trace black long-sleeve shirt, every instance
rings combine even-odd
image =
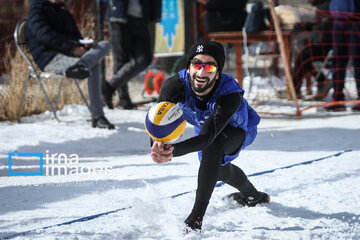
[[[237,92],[219,97],[214,107],[214,111],[204,123],[198,136],[195,136],[175,144],[173,144],[174,147],[173,156],[180,156],[188,153],[202,150],[211,144],[219,134],[225,128],[235,112],[240,108],[243,101],[243,92]],[[161,89],[158,102],[165,101],[176,103],[180,102],[184,104],[185,98],[185,91],[178,73],[165,81]],[[220,80],[218,79],[215,86],[211,92],[205,96],[197,96],[197,107],[200,109],[206,109],[206,104],[216,89]]]

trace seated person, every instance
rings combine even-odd
[[[26,30],[26,36],[29,49],[36,63],[41,70],[61,74],[65,73],[66,76],[70,78],[83,79],[88,78],[88,90],[90,101],[90,109],[92,117],[92,127],[114,129],[114,125],[107,120],[104,115],[101,93],[100,62],[110,51],[110,44],[105,41],[100,42],[96,45],[88,44],[83,45],[78,41],[83,38],[79,30],[71,13],[67,10],[63,0],[32,0],[30,6]]]
[[[330,0],[308,0],[308,2],[317,7],[316,14],[316,21],[313,23],[302,23],[301,26],[297,26],[296,29],[303,31],[303,30],[312,31],[309,38],[302,49],[298,53],[295,58],[295,63],[293,71],[293,78],[295,90],[298,98],[301,98],[301,87],[304,78],[309,78],[311,75],[316,76],[317,72],[313,65],[313,61],[324,61],[332,47],[332,23],[328,12]],[[328,89],[326,81],[324,74],[320,74],[317,85],[318,89],[315,99],[320,100],[326,97]]]

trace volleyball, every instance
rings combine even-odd
[[[165,101],[153,105],[148,112],[145,119],[145,128],[149,136],[154,140],[169,143],[176,141],[184,133],[186,125],[186,121],[182,109],[178,105],[170,102]]]

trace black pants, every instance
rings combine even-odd
[[[198,177],[198,183],[195,203],[191,214],[194,218],[198,217],[202,218],[205,213],[210,198],[215,187],[217,181],[223,181],[237,189],[246,196],[252,196],[257,197],[258,192],[248,179],[243,171],[238,167],[230,163],[223,166],[220,164],[225,154],[231,154],[236,152],[241,146],[245,138],[245,132],[241,129],[227,126],[217,138],[207,148],[202,151],[202,160],[199,168]]]
[[[127,99],[129,98],[127,82],[146,68],[151,63],[153,55],[153,39],[151,38],[150,27],[144,24],[142,19],[133,17],[129,17],[127,23],[114,22],[110,22],[109,26],[111,38],[110,39],[112,45],[113,63],[113,71],[114,73],[113,78],[110,82],[110,85],[118,89],[120,99]]]
[[[360,99],[360,32],[360,22],[349,21],[339,21],[341,20],[333,22],[333,39],[334,61],[334,68],[333,77],[334,83],[333,85],[334,89],[333,100],[344,100],[344,95],[343,91],[345,84],[345,79],[347,64],[350,58],[349,55],[351,56],[354,69],[354,75],[356,83],[358,96]]]

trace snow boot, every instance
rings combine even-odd
[[[94,128],[98,127],[96,128],[106,128],[110,130],[116,129],[115,128],[115,126],[109,122],[105,116],[101,116],[97,118],[94,118],[93,116],[92,121],[92,127]]]
[[[76,79],[84,79],[89,77],[90,76],[90,72],[89,68],[83,65],[79,64],[76,64],[66,69],[65,73],[66,77]]]
[[[185,229],[185,233],[191,232],[192,231],[201,232],[202,222],[202,218],[200,217],[194,217],[190,214],[188,218],[185,221],[186,226]]]
[[[240,192],[236,192],[226,196],[225,198],[233,200],[243,206],[253,207],[257,205],[258,204],[266,203],[270,203],[270,196],[267,194],[262,192],[258,192],[258,196],[256,198],[252,196],[250,196],[246,197],[245,195]]]

